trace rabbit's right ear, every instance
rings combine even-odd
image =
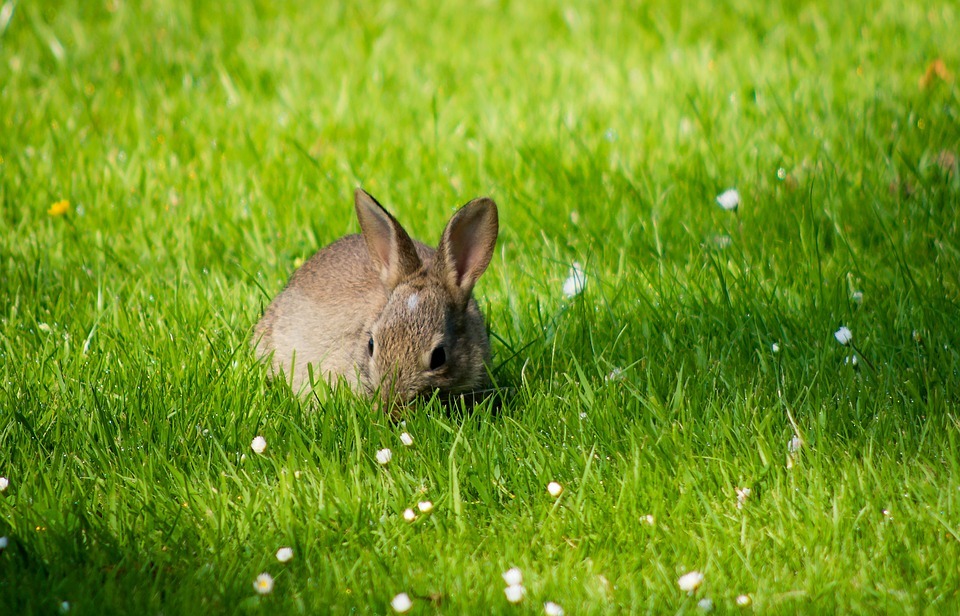
[[[365,241],[374,266],[378,270],[381,280],[387,289],[392,289],[404,279],[418,271],[422,265],[413,242],[410,237],[393,216],[388,213],[373,197],[358,187],[355,192],[355,208]]]

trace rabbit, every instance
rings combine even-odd
[[[492,387],[487,369],[490,359],[490,344],[483,316],[471,292],[491,261],[499,230],[497,205],[489,198],[474,199],[458,210],[447,223],[436,250],[411,238],[393,216],[370,195],[358,187],[355,192],[355,208],[362,234],[348,235],[319,250],[293,274],[285,288],[272,301],[255,327],[253,341],[258,357],[269,362],[272,376],[282,375],[298,394],[311,391],[310,371],[332,384],[341,379],[360,395],[400,406],[437,391],[446,396],[479,392]]]

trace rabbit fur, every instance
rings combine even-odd
[[[255,328],[253,341],[258,357],[270,363],[271,375],[281,375],[299,394],[311,391],[310,373],[332,384],[341,379],[362,395],[403,404],[437,390],[444,394],[468,393],[491,387],[486,367],[491,353],[485,322],[471,291],[491,260],[498,235],[498,206],[489,198],[474,199],[458,210],[448,222],[436,250],[410,238],[404,228],[371,196],[360,188],[355,191],[355,208],[362,232],[342,238],[323,248],[294,272],[288,283],[267,308]]]

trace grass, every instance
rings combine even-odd
[[[413,613],[538,613],[549,599],[573,614],[691,612],[707,596],[722,614],[746,593],[759,613],[952,613],[960,607],[960,288],[960,180],[955,157],[960,148],[958,10],[953,4],[910,1],[814,2],[778,7],[747,1],[633,4],[430,2],[411,10],[394,3],[146,2],[0,2],[0,472],[11,484],[0,496],[0,613],[116,613],[385,613],[399,591],[415,596]],[[397,427],[345,391],[334,391],[315,409],[269,381],[247,345],[255,321],[298,263],[322,245],[356,229],[350,193],[359,184],[375,195],[420,239],[435,241],[453,206],[489,194],[500,204],[502,230],[497,256],[476,290],[495,337],[494,375],[516,392],[499,415],[449,416],[432,403],[406,417],[415,446],[404,448]],[[528,596],[519,608],[506,604],[500,573],[520,566]],[[560,292],[573,260],[582,263],[588,278],[583,294],[569,300]],[[679,592],[676,579],[691,569],[706,574],[696,597]],[[733,186],[743,197],[737,214],[719,209],[714,197]],[[400,514],[426,498],[436,509],[409,525]],[[275,576],[274,592],[259,598],[251,585],[261,571]],[[841,324],[852,329],[857,352],[833,339]],[[383,446],[395,454],[386,468],[373,460]],[[544,489],[553,479],[566,488],[556,501]],[[262,456],[249,449],[256,434],[269,443]],[[296,553],[286,565],[273,556],[282,545]],[[62,199],[70,202],[66,214],[47,214]],[[753,490],[738,510],[737,487]]]

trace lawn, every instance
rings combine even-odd
[[[464,1],[397,2],[0,1],[0,477],[0,614],[387,613],[399,592],[412,598],[412,613],[543,613],[547,601],[577,614],[713,612],[914,614],[960,612],[960,365],[960,10],[955,3],[914,1],[766,3],[745,0],[635,3]],[[357,185],[378,197],[418,239],[434,244],[454,208],[481,194],[498,201],[501,231],[495,258],[475,291],[494,339],[492,374],[507,393],[499,413],[485,403],[466,415],[432,401],[409,410],[398,425],[343,388],[301,401],[259,365],[249,344],[255,322],[295,268],[321,246],[358,229],[351,198]],[[502,572],[521,569],[524,600],[508,603]],[[688,593],[677,582],[692,570],[703,574],[702,585]],[[716,197],[738,190],[738,209],[723,209]],[[269,594],[253,588],[262,572],[274,580]],[[582,285],[568,282],[574,262],[583,270]]]

